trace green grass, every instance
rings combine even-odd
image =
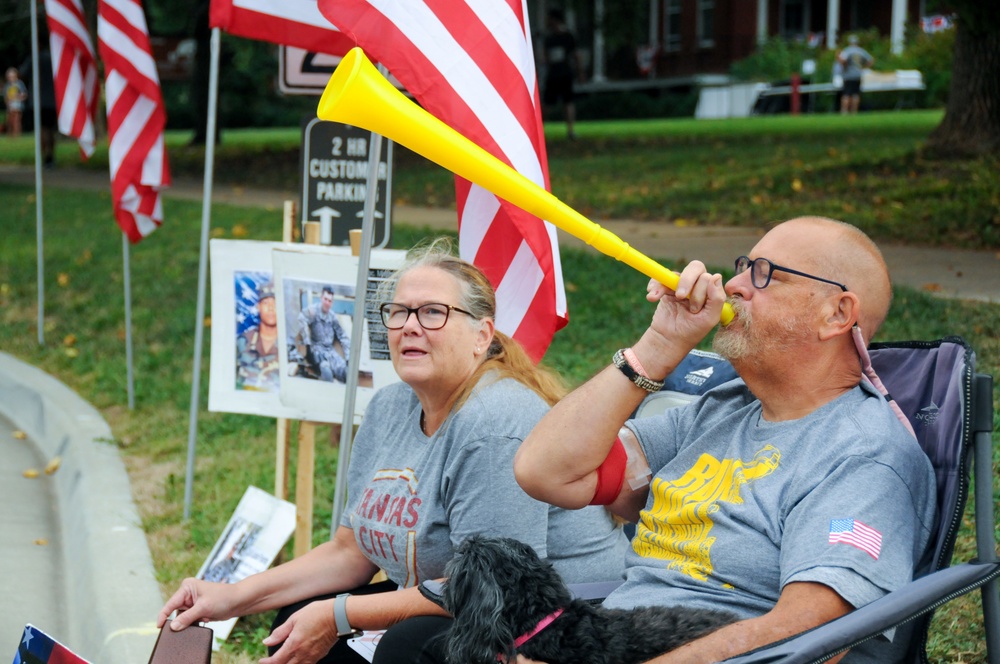
[[[109,193],[45,191],[46,346],[36,344],[34,189],[0,184],[0,348],[58,377],[100,409],[111,426],[128,466],[162,589],[172,591],[182,578],[197,571],[247,485],[273,488],[275,424],[269,418],[200,412],[192,519],[182,519],[201,212],[199,203],[165,199],[166,225],[131,251],[137,409],[127,410],[121,240],[112,219]],[[836,116],[770,117],[725,121],[658,121],[580,123],[581,141],[567,142],[561,125],[547,128],[554,193],[594,220],[622,217],[658,222],[763,225],[810,211],[855,222],[876,238],[934,245],[1000,249],[1000,184],[995,161],[943,162],[922,157],[919,146],[941,118],[937,111]],[[607,364],[613,351],[643,331],[651,313],[644,297],[646,279],[623,264],[585,251],[564,250],[562,256],[572,323],[556,337],[544,361],[576,385]],[[960,333],[976,347],[981,370],[1000,375],[1000,305],[940,300],[925,293],[900,288],[880,339],[929,339]],[[217,156],[217,180],[298,191],[298,129],[226,131]],[[984,658],[977,597],[956,601],[937,612],[931,640],[934,661],[980,662]],[[393,194],[397,203],[454,206],[452,176],[398,146]],[[279,212],[216,205],[213,209],[213,236],[269,240],[279,238]],[[337,451],[329,444],[329,428],[317,431],[314,541],[328,538]],[[224,662],[261,654],[258,640],[268,617],[241,619],[226,648]],[[203,148],[188,147],[189,133],[170,133],[167,139],[175,175],[201,178]],[[31,137],[0,143],[0,163],[33,163]],[[395,247],[409,247],[429,231],[397,226],[393,231]],[[957,560],[973,558],[969,518],[959,536]],[[78,161],[76,145],[62,140],[57,158],[62,165]],[[207,404],[208,350],[202,360],[201,404]],[[105,144],[85,168],[106,169]]]
[[[563,125],[546,126],[552,191],[575,210],[595,220],[625,218],[653,222],[758,226],[808,213],[842,219],[860,227],[876,240],[979,249],[1000,249],[1000,162],[994,157],[963,161],[935,159],[921,150],[927,136],[941,120],[941,111],[870,112],[850,117],[833,114],[759,117],[723,120],[651,120],[580,122],[578,141],[566,141]],[[300,190],[299,129],[226,130],[216,154],[216,180],[248,186],[278,187],[293,192]],[[424,206],[454,207],[453,175],[398,145],[392,195],[396,202]],[[171,132],[166,138],[175,175],[202,178],[205,148],[189,146],[190,132]],[[25,138],[5,145],[1,161],[33,163],[31,139]],[[64,141],[60,146],[59,163],[77,162],[75,145]],[[106,146],[101,144],[87,168],[106,168]]]

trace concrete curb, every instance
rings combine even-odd
[[[112,432],[98,411],[62,383],[43,372],[0,351],[0,411],[38,444],[43,459],[61,456],[61,468],[51,477],[57,505],[65,584],[64,593],[67,634],[63,642],[81,656],[100,664],[130,664],[147,661],[156,641],[155,618],[163,603],[141,522],[132,498],[127,471],[112,441]]]

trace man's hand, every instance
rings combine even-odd
[[[649,330],[633,348],[652,378],[659,379],[668,374],[691,348],[695,347],[719,322],[726,296],[721,275],[709,273],[701,261],[693,261],[686,266],[679,276],[676,292],[654,280],[650,280],[647,289],[647,300],[657,303]]]
[[[295,613],[261,642],[269,647],[281,644],[280,648],[271,656],[260,660],[260,664],[313,664],[326,655],[338,640],[333,610],[333,600],[311,602]]]

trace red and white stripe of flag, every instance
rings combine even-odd
[[[210,0],[210,26],[238,36],[294,47],[317,53],[343,55],[354,46],[354,42],[338,31],[319,11],[316,0]]]
[[[548,189],[548,169],[530,28],[525,0],[319,0],[320,11],[343,32],[354,39],[374,60],[383,63],[426,110],[540,186]],[[498,293],[497,328],[518,340],[536,361],[541,358],[555,334],[568,320],[555,227],[467,181],[456,178],[461,255],[483,269]]]
[[[80,0],[45,0],[45,7],[50,36],[50,50],[53,67],[53,75],[58,114],[58,127],[60,132],[77,139],[84,159],[92,155],[95,148],[95,135],[94,120],[97,110],[99,86],[97,69],[90,35],[87,29]]]
[[[166,115],[142,6],[140,0],[100,0],[98,23],[99,52],[105,64],[105,83],[109,139],[109,159],[116,221],[133,244],[151,233],[163,222],[160,190],[171,184],[164,142]]]

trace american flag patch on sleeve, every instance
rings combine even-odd
[[[882,536],[880,532],[853,518],[831,519],[828,542],[849,544],[867,553],[878,561],[881,548]]]

